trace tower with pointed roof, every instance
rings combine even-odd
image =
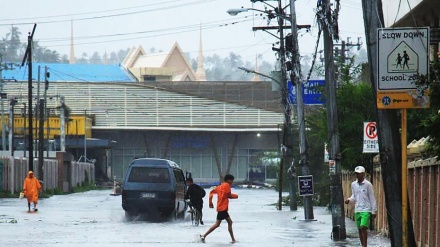
[[[74,46],[73,41],[73,19],[71,22],[71,42],[70,53],[69,64],[75,64]]]
[[[252,81],[261,81],[261,79],[259,75],[255,73],[253,73]],[[258,72],[258,54],[256,54],[256,60],[254,68],[254,71]]]
[[[199,49],[198,60],[198,64],[197,69],[195,74],[197,82],[198,81],[206,81],[206,73],[203,64],[203,59],[202,42],[202,35],[201,26],[200,28],[200,34]]]

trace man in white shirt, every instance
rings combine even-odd
[[[361,243],[362,247],[367,247],[367,240],[368,234],[367,230],[369,226],[370,221],[370,217],[374,220],[376,217],[377,210],[377,206],[372,185],[369,181],[365,179],[365,168],[362,166],[358,166],[355,168],[355,172],[357,180],[352,183],[351,187],[352,191],[352,195],[344,201],[347,204],[355,202],[355,219],[357,227],[359,232],[359,236]]]

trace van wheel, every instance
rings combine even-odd
[[[129,221],[133,220],[133,219],[135,215],[134,213],[129,211],[125,211],[125,219]]]
[[[185,211],[181,211],[183,212],[177,213],[177,219],[182,220],[185,218]]]

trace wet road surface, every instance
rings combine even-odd
[[[225,246],[280,247],[287,246],[318,247],[341,246],[339,247],[360,246],[354,222],[346,218],[347,240],[338,242],[332,241],[331,236],[332,225],[330,212],[322,207],[314,207],[314,213],[315,221],[304,221],[304,212],[300,206],[297,211],[290,211],[288,206],[284,207],[282,211],[277,210],[275,206],[279,193],[271,189],[233,189],[240,197],[236,200],[230,200],[229,212],[232,219],[235,236],[238,242],[231,244],[226,222],[208,236],[205,244],[198,242],[197,236],[205,231],[214,223],[216,215],[215,209],[208,209],[208,197],[204,198],[204,225],[192,226],[188,214],[184,220],[140,220],[126,221],[121,204],[121,196],[111,196],[111,190],[98,190],[75,194],[54,196],[50,198],[40,200],[38,212],[28,213],[26,200],[16,198],[0,199],[0,246],[28,247],[33,246],[43,247],[50,246],[76,247],[81,246],[105,247],[128,246],[132,247],[141,246],[175,247],[188,246]],[[369,232],[369,246],[382,247],[391,246],[388,239],[374,232]]]

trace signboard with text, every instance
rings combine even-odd
[[[364,122],[364,126],[363,130],[364,134],[363,149],[363,153],[379,153],[378,133],[377,129],[376,122]]]
[[[429,96],[430,92],[427,87],[419,87],[418,89],[403,91],[377,91],[377,107],[380,109],[398,109],[419,108],[430,108],[430,100]]]
[[[427,74],[429,62],[428,54],[429,28],[425,27],[421,28],[378,28],[378,52],[377,56],[378,66],[377,90],[396,90],[417,89],[414,83],[418,78],[418,74]]]
[[[302,196],[307,196],[312,195],[314,194],[313,183],[313,175],[308,175],[306,176],[298,176],[298,181],[299,187],[298,185],[299,191],[299,195]]]
[[[415,85],[420,75],[424,75],[428,74],[429,63],[428,50],[430,32],[428,27],[412,28],[378,28],[378,50],[377,59],[378,63],[377,80],[377,107],[380,109],[396,109],[419,108],[429,108],[429,91],[426,85]]]
[[[325,80],[309,80],[308,82],[303,84],[303,101],[305,105],[323,105],[325,102],[322,93],[320,92],[324,90],[325,82]],[[288,91],[289,95],[288,99],[290,104],[296,104],[296,91],[295,87],[289,79],[288,84]]]

